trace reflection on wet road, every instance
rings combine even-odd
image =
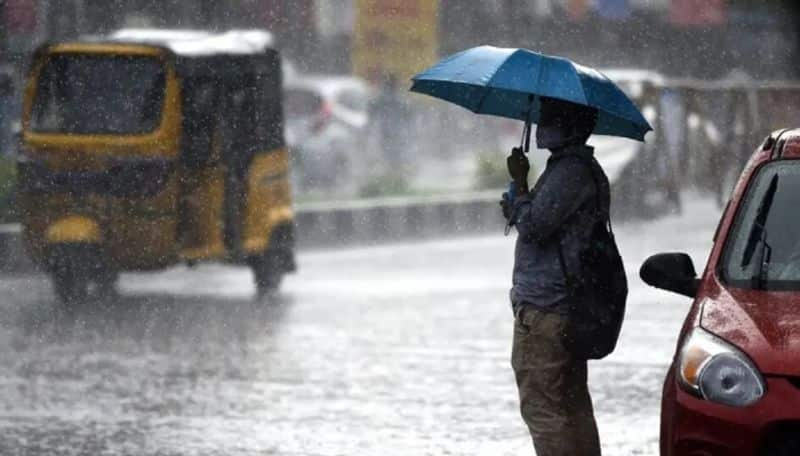
[[[529,441],[518,414],[513,378],[509,364],[511,320],[506,300],[514,241],[499,236],[369,249],[305,253],[300,256],[301,273],[288,279],[278,296],[257,300],[248,270],[212,265],[192,269],[178,268],[163,273],[123,275],[120,297],[106,302],[88,302],[71,313],[61,311],[42,276],[0,278],[0,454],[210,455],[214,454],[337,455],[503,455],[529,454]],[[712,210],[681,219],[665,220],[644,232],[638,225],[618,229],[633,284],[629,317],[618,354],[591,366],[591,382],[606,455],[656,454],[660,387],[680,323],[688,307],[684,299],[644,288],[635,276],[638,263],[649,253],[664,250],[689,250],[702,265],[716,213]]]

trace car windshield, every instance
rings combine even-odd
[[[366,93],[356,90],[343,90],[337,98],[338,102],[349,109],[362,112],[368,110],[368,98]]]
[[[796,210],[800,202],[800,160],[784,160],[765,165],[757,174],[749,188],[733,226],[723,258],[721,274],[726,283],[741,288],[779,290],[800,290],[800,213]]]
[[[165,89],[165,71],[161,61],[152,57],[99,56],[64,54],[51,56],[41,69],[32,114],[32,131],[47,133],[92,134],[142,134],[155,130],[160,121]]]
[[[285,92],[285,98],[284,107],[287,118],[289,120],[313,116],[319,112],[322,101],[320,96],[311,91],[302,89],[287,89]]]

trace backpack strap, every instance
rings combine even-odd
[[[586,158],[575,155],[588,166],[593,181],[595,185],[595,201],[598,218],[594,223],[603,223],[607,229],[612,239],[614,238],[610,217],[610,205],[603,204],[601,197],[601,186],[594,168],[594,161]],[[563,253],[562,241],[563,239],[563,227],[560,227],[556,235],[558,243],[558,257],[562,273],[565,279],[567,288],[570,292],[575,290],[573,278],[567,272],[566,264]]]
[[[613,236],[613,231],[610,216],[610,204],[604,204],[601,198],[601,186],[595,170],[594,162],[590,162],[589,165],[591,175],[595,185],[595,193],[597,209],[599,216],[599,221],[603,222],[609,232]]]
[[[599,216],[597,221],[603,223],[613,239],[613,230],[610,217],[610,204],[604,204],[601,194],[602,187],[601,185],[595,169],[595,159],[589,159],[584,157],[578,156],[589,168],[590,173],[595,186],[595,198],[597,211]]]

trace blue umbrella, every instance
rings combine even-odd
[[[479,114],[487,114],[537,123],[539,115],[539,97],[551,97],[598,109],[598,118],[594,134],[620,136],[643,141],[646,133],[653,129],[635,105],[618,87],[599,71],[575,63],[563,58],[544,55],[529,50],[480,46],[449,56],[430,68],[414,76],[411,91],[425,94],[452,102]]]

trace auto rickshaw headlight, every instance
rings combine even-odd
[[[678,379],[682,387],[690,393],[712,402],[735,407],[743,407],[754,404],[764,395],[766,387],[763,377],[754,364],[745,354],[731,344],[699,327],[697,327],[687,338],[681,350],[678,366]]]

